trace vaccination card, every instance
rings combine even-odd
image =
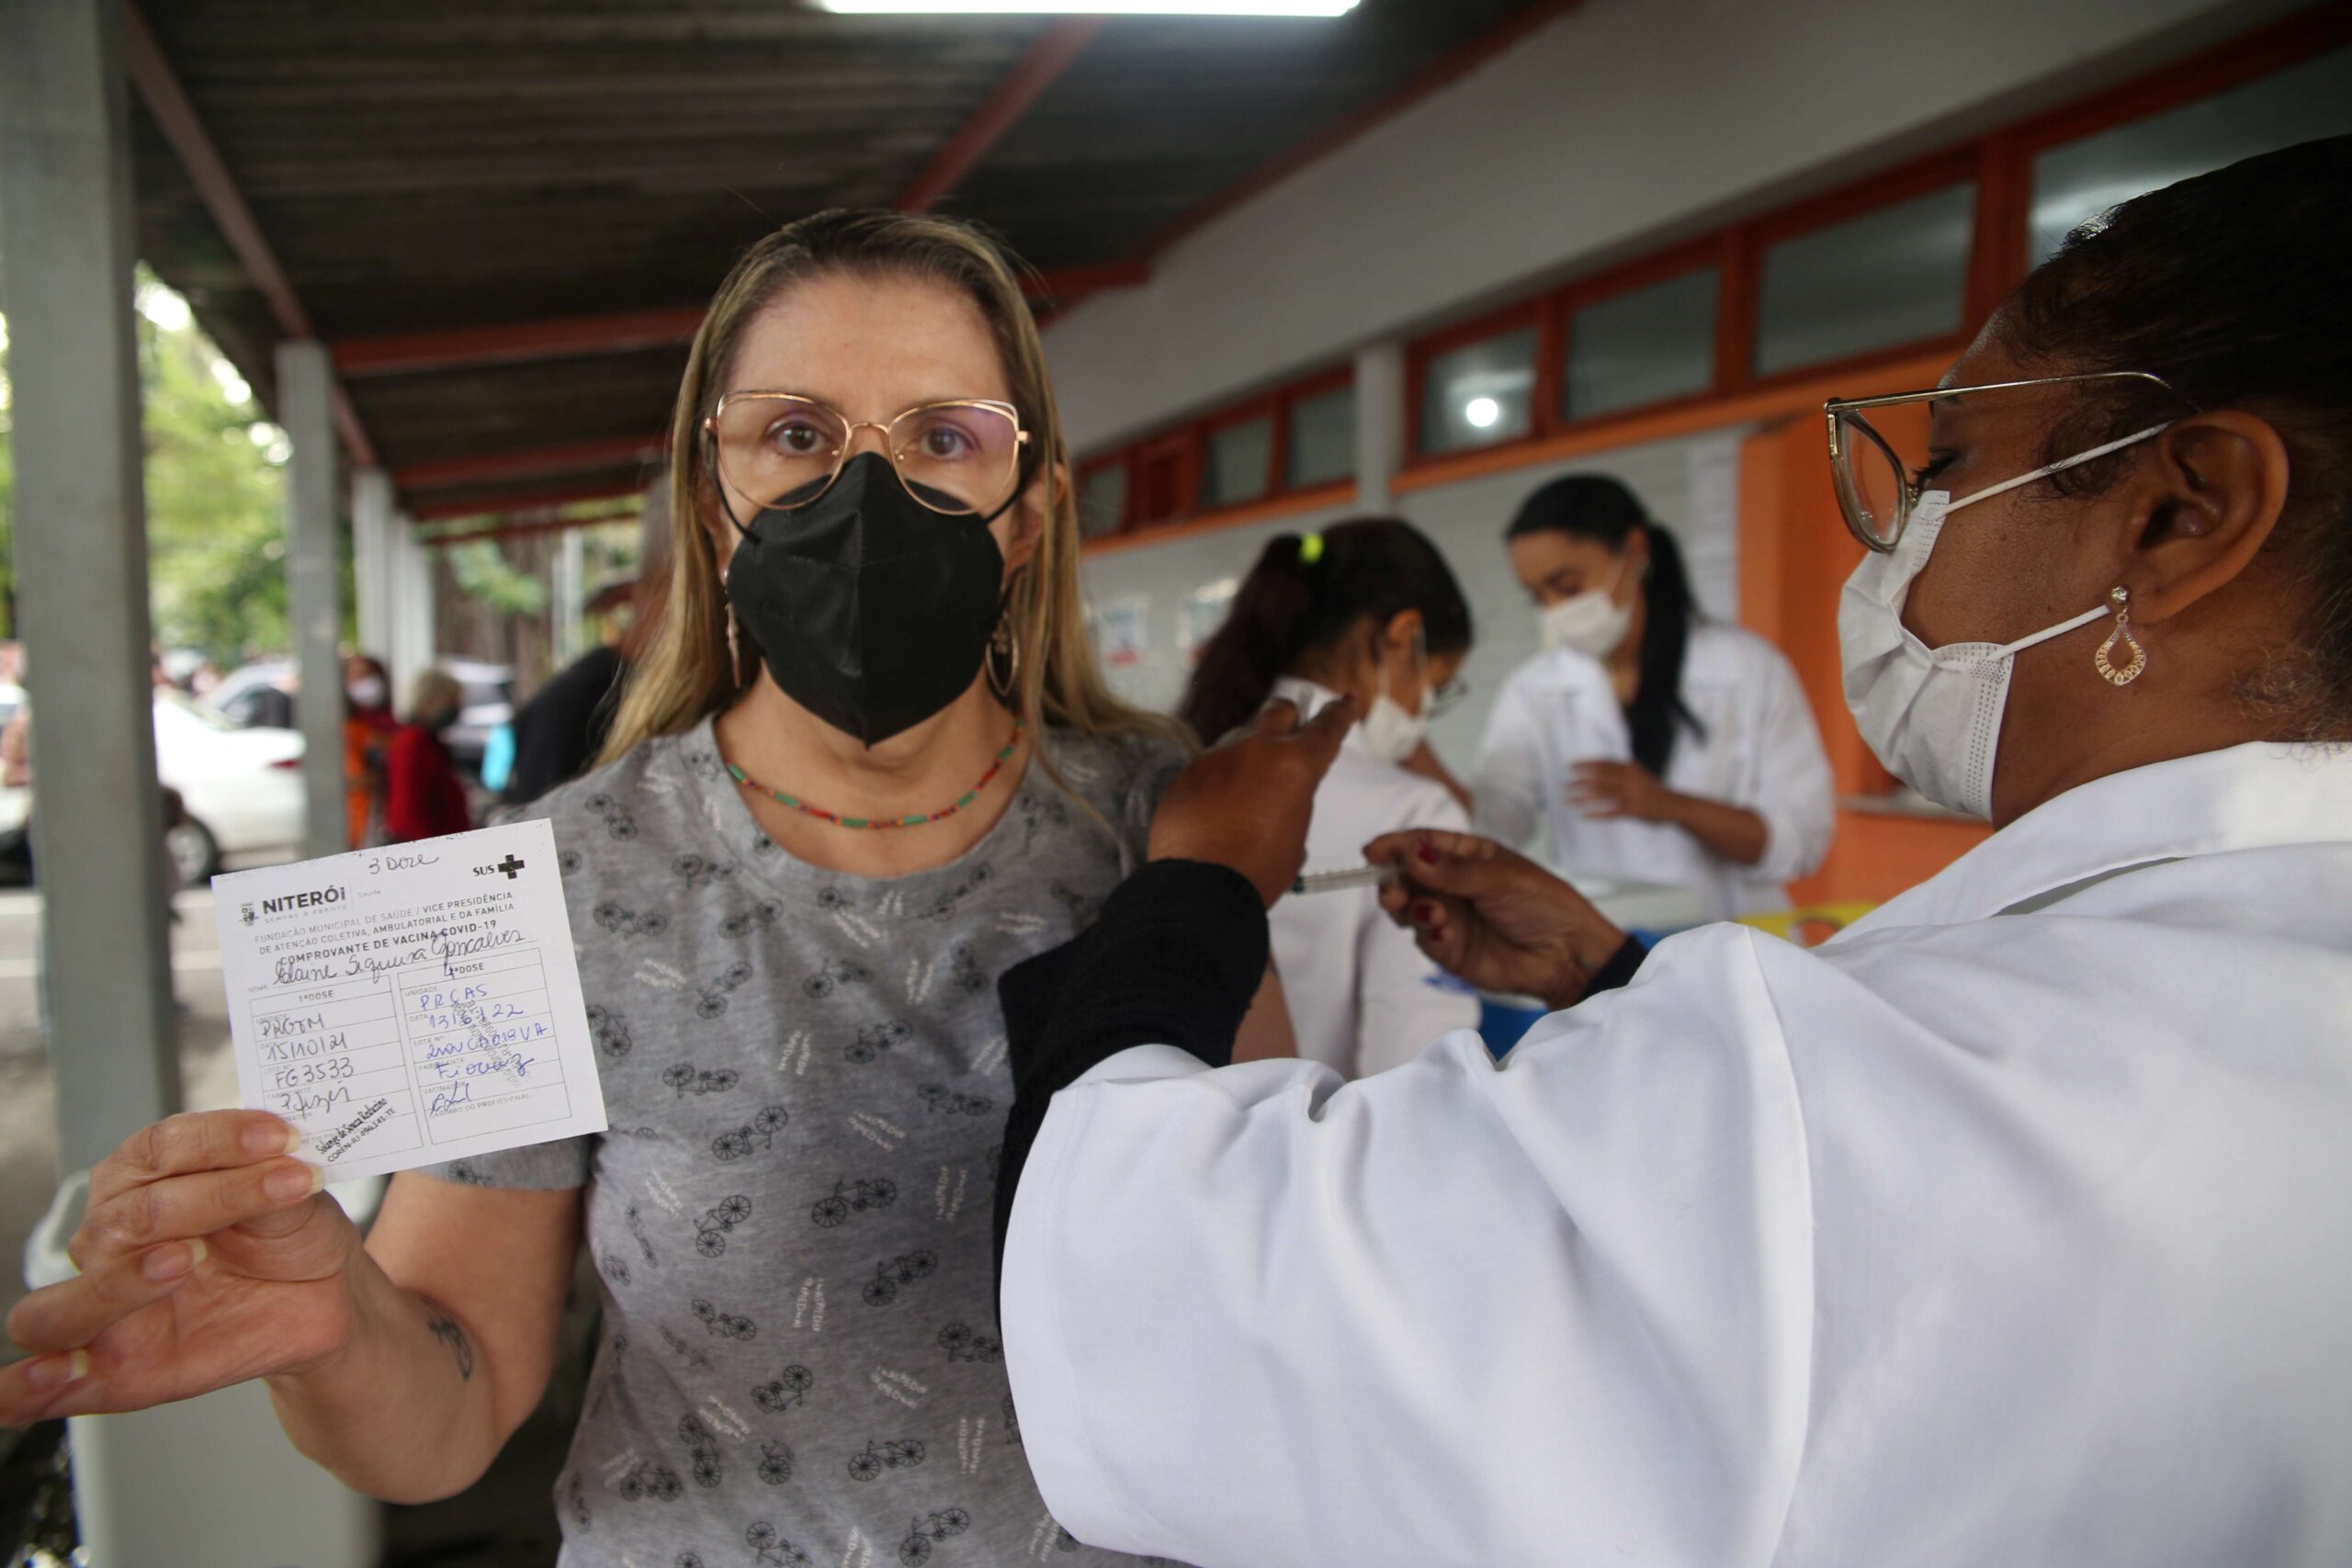
[[[329,1180],[379,1174],[603,1130],[607,1125],[549,823],[537,820],[219,876],[213,883],[236,1064],[244,1104],[282,1116],[302,1133],[301,1157],[326,1168]]]

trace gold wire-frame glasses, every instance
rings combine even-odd
[[[948,516],[991,513],[1010,499],[1017,484],[1023,457],[1032,439],[1013,404],[991,399],[945,400],[916,405],[884,422],[854,421],[820,400],[792,392],[749,389],[726,392],[704,423],[721,483],[756,507],[808,505],[826,492],[846,466],[858,430],[870,428],[881,434],[884,454],[911,497],[929,509]]]
[[[1833,484],[1849,531],[1870,550],[1889,554],[1895,548],[1926,487],[1896,455],[1892,446],[1860,411],[1924,402],[1936,402],[1975,394],[2044,386],[2120,379],[2141,379],[2172,393],[2175,389],[2162,377],[2143,370],[2080,373],[1855,399],[1830,399],[1824,403]]]

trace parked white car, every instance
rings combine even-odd
[[[166,848],[183,882],[200,886],[232,859],[270,857],[300,852],[305,819],[300,734],[281,728],[239,728],[214,711],[170,691],[158,691],[153,701],[154,728],[160,779],[182,795],[187,818],[166,836]],[[32,804],[32,790],[0,787],[0,829],[23,823]],[[35,785],[42,775],[43,755],[40,725],[36,719],[33,741]]]
[[[300,853],[305,834],[305,802],[301,763],[304,741],[298,731],[265,728],[239,728],[212,710],[173,693],[158,693],[155,702],[155,733],[160,779],[183,795],[187,818],[167,837],[167,847],[184,882],[198,886],[220,868],[225,859]]]

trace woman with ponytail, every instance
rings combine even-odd
[[[1306,867],[1309,874],[1362,866],[1363,844],[1381,834],[1416,828],[1467,827],[1467,814],[1435,775],[1423,738],[1472,645],[1469,607],[1443,558],[1426,537],[1402,520],[1374,518],[1344,522],[1321,532],[1275,536],[1238,590],[1227,622],[1204,648],[1179,715],[1207,742],[1249,723],[1272,697],[1293,701],[1305,717],[1344,695],[1361,716],[1316,795]],[[1355,1077],[1403,1063],[1446,1031],[1476,1025],[1476,998],[1443,976],[1381,911],[1374,887],[1289,895],[1271,911],[1272,943],[1301,1055]]]
[[[1835,805],[1827,761],[1805,694],[1786,658],[1761,637],[1701,616],[1675,539],[1617,479],[1580,474],[1555,480],[1528,497],[1506,534],[1514,570],[1541,613],[1547,650],[1520,668],[1498,696],[1482,750],[1475,797],[1481,830],[1515,844],[1529,841],[1540,823],[1547,831],[1549,857],[1558,868],[1692,888],[1714,919],[1788,906],[1787,882],[1815,870],[1830,843]]]

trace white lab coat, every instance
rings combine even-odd
[[[1648,1568],[1908,1564],[2343,1565],[2352,1552],[2352,757],[2257,744],[2140,769],[2074,789],[1814,952],[1734,925],[1709,926],[1662,943],[1631,987],[1547,1020],[1498,1068],[1463,1033],[1401,1068],[1351,1085],[1309,1064],[1261,1062],[1215,1072],[1165,1045],[1122,1052],[1054,1100],[1020,1185],[1004,1267],[1003,1340],[1028,1461],[1056,1517],[1082,1540],[1207,1566],[1644,1563]]]
[[[1407,1062],[1439,1035],[1479,1022],[1477,998],[1442,973],[1379,908],[1376,888],[1365,888],[1285,897],[1269,913],[1273,955],[1296,1037],[1297,1055],[1352,1078]],[[1466,831],[1468,816],[1441,784],[1375,759],[1363,744],[1360,729],[1351,732],[1315,797],[1306,870],[1312,872],[1345,870],[1363,865],[1363,846],[1382,834],[1413,829]],[[1335,694],[1310,682],[1285,680],[1275,691],[1311,716]]]
[[[1703,621],[1692,626],[1681,682],[1682,698],[1704,728],[1703,737],[1679,727],[1663,781],[1679,792],[1737,805],[1761,815],[1769,830],[1763,858],[1754,866],[1739,866],[1714,854],[1679,827],[1625,819],[1591,820],[1567,801],[1574,763],[1589,760],[1624,761],[1633,757],[1624,716],[1604,665],[1569,649],[1544,652],[1519,668],[1498,694],[1482,745],[1474,790],[1478,830],[1512,845],[1526,845],[1543,827],[1547,858],[1559,869],[1694,888],[1717,919],[1790,906],[1786,884],[1818,868],[1833,837],[1835,804],[1830,769],[1806,695],[1787,659],[1768,641],[1736,626]]]

